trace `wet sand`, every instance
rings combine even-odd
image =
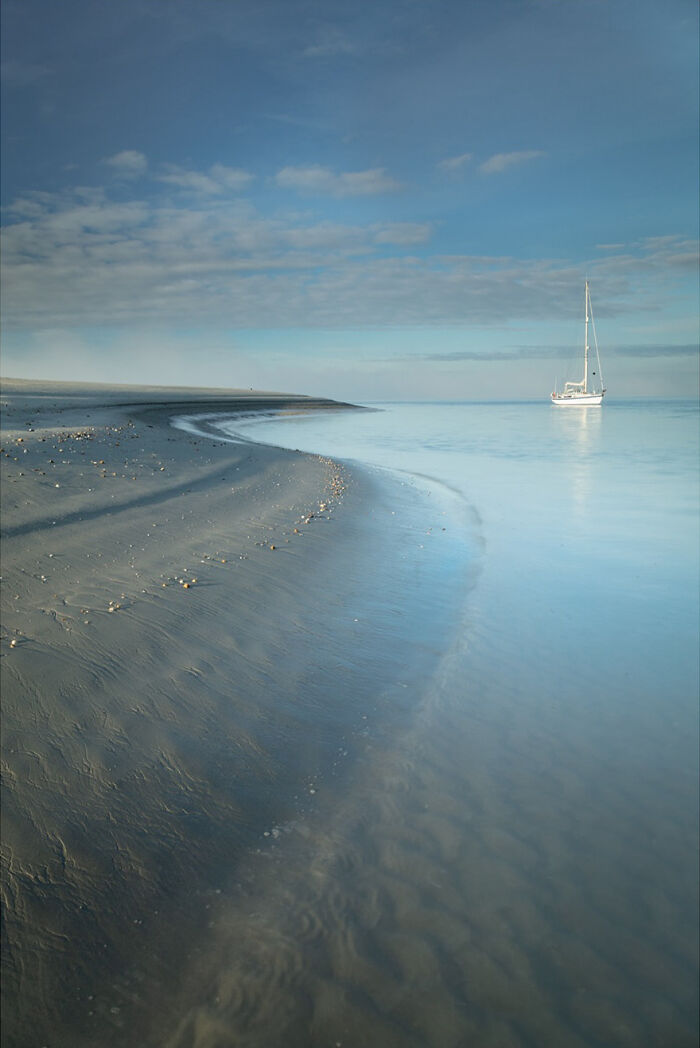
[[[527,634],[532,588],[513,586],[522,551],[509,524],[484,530],[476,509],[457,494],[320,457],[224,440],[204,420],[188,433],[168,426],[170,416],[232,410],[221,394],[94,390],[22,400],[5,385],[3,453],[3,601],[0,652],[3,692],[3,1044],[79,1048],[168,1045],[177,1048],[370,1046],[374,1048],[527,1048],[535,1043],[575,1048],[686,1046],[697,1044],[697,750],[683,705],[646,700],[621,674],[602,688],[585,678],[585,698],[541,677],[541,633]],[[259,407],[280,407],[286,398],[259,395]],[[288,401],[290,411],[315,406],[302,398]]]
[[[199,439],[168,425],[174,411],[312,410],[337,406],[308,398],[246,392],[84,387],[7,380],[2,388],[2,670],[3,1045],[114,1043],[103,1022],[119,1025],[126,1005],[113,988],[137,957],[143,980],[152,984],[167,953],[168,926],[187,936],[187,896],[202,893],[261,832],[267,803],[277,818],[280,797],[291,796],[319,772],[320,749],[311,732],[288,753],[283,739],[296,714],[287,701],[310,657],[309,608],[317,615],[333,560],[347,556],[348,522],[362,501],[362,484],[330,460],[272,448]],[[160,953],[148,952],[151,938],[158,938]]]

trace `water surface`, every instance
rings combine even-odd
[[[256,918],[234,906],[222,914],[191,992],[210,988],[211,1003],[193,1009],[173,1043],[317,1044],[526,1046],[691,1045],[697,1042],[698,413],[693,403],[609,402],[604,407],[565,411],[532,403],[383,405],[375,412],[229,424],[254,439],[357,460],[419,476],[436,498],[447,488],[457,494],[464,511],[451,513],[449,527],[462,529],[473,565],[459,614],[457,638],[445,638],[438,671],[389,732],[378,732],[344,793],[309,831],[311,842],[280,845],[274,877],[261,890]]]

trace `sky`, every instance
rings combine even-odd
[[[555,381],[581,377],[584,281],[589,282],[608,396],[698,395],[698,10],[693,0],[403,0],[4,0],[2,18],[2,375],[10,377],[272,389],[356,400],[547,397]]]

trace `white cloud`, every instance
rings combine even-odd
[[[304,48],[303,55],[307,57],[326,57],[338,55],[349,55],[357,53],[358,47],[346,34],[334,27],[329,27],[322,28],[317,34],[316,41]]]
[[[253,175],[241,169],[230,168],[220,164],[216,164],[209,168],[208,173],[187,170],[174,165],[169,165],[167,170],[157,175],[158,180],[175,186],[181,189],[208,196],[214,196],[219,195],[227,191],[240,192],[246,189],[254,179]]]
[[[519,165],[544,155],[543,151],[535,150],[526,150],[506,153],[499,153],[492,156],[480,165],[479,170],[484,174],[488,174],[499,173],[513,166]]]
[[[44,214],[48,208],[50,208],[56,198],[53,194],[41,191],[28,191],[23,196],[18,198],[7,207],[7,211],[14,219],[30,218],[28,219],[36,218]]]
[[[335,173],[330,169],[317,164],[305,167],[288,166],[280,170],[275,177],[276,184],[281,188],[292,189],[305,193],[338,197],[373,195],[396,192],[401,188],[400,184],[385,172],[385,168],[376,168],[363,171]]]
[[[350,227],[327,222],[317,224],[288,228],[280,232],[285,244],[297,250],[310,251],[354,252],[358,249],[367,251],[367,233],[360,227]]]
[[[74,329],[110,326],[136,330],[149,325],[258,328],[275,327],[327,328],[404,325],[504,325],[529,319],[541,323],[577,315],[585,272],[605,294],[595,300],[598,318],[647,309],[659,310],[667,287],[678,288],[697,246],[681,237],[659,238],[637,243],[619,255],[613,253],[575,265],[558,260],[430,254],[425,247],[433,232],[431,223],[402,222],[342,224],[301,212],[262,214],[248,201],[205,192],[183,207],[162,199],[115,201],[104,191],[77,189],[71,194],[27,194],[9,212],[11,221],[4,231],[3,278],[5,330]],[[205,176],[223,184],[230,169],[214,167]],[[674,333],[673,341],[687,343],[693,335],[683,328]]]
[[[135,178],[139,177],[145,173],[148,167],[148,161],[144,154],[134,150],[125,150],[106,159],[104,162],[113,168],[119,177],[126,178]]]
[[[429,223],[392,223],[378,228],[373,241],[378,244],[411,245],[425,243],[430,237],[433,226]]]
[[[446,158],[439,162],[438,167],[444,171],[453,174],[463,169],[473,158],[473,153],[464,153],[457,156]]]

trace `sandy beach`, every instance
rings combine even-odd
[[[267,392],[86,386],[5,380],[2,389],[2,594],[0,664],[2,679],[3,1047],[92,1048],[99,1045],[326,1044],[331,1031],[353,1027],[342,1005],[328,1009],[326,985],[344,985],[344,949],[338,972],[317,952],[319,921],[328,901],[308,897],[325,885],[334,896],[337,830],[364,818],[363,779],[386,770],[456,625],[464,588],[460,531],[450,532],[441,500],[424,497],[407,478],[242,439],[230,441],[202,415],[361,411],[332,401]],[[227,991],[219,985],[223,928]],[[294,964],[286,968],[288,936],[297,943]],[[183,417],[197,420],[188,432],[171,423]],[[388,1026],[370,1022],[385,1045]]]
[[[324,1048],[335,1044],[387,1048],[523,1048],[532,1043],[579,1048],[697,1043],[697,866],[697,748],[692,626],[698,591],[687,584],[687,604],[667,600],[667,638],[661,638],[657,604],[666,576],[649,571],[646,591],[635,574],[656,547],[656,507],[675,489],[660,475],[660,496],[640,505],[640,549],[625,573],[614,550],[628,539],[617,511],[629,432],[620,410],[618,451],[608,429],[615,495],[600,483],[590,512],[607,513],[607,549],[617,566],[608,577],[583,572],[578,603],[549,586],[563,524],[572,542],[587,504],[580,484],[543,507],[541,478],[557,465],[541,453],[555,420],[524,404],[503,447],[502,419],[488,406],[406,405],[372,413],[303,397],[235,391],[109,389],[5,382],[2,399],[2,881],[2,1048]],[[554,657],[594,622],[596,649],[607,670],[602,688],[596,660],[565,681]],[[656,424],[687,433],[685,415],[661,407]],[[387,459],[372,467],[359,437],[365,427]],[[283,423],[240,418],[251,411],[307,413]],[[648,637],[660,648],[659,661],[636,665]],[[686,570],[680,553],[667,558],[663,572]],[[636,425],[648,432],[651,416],[640,408]],[[563,429],[557,439],[579,441],[580,431]]]
[[[313,733],[292,753],[282,753],[287,721],[295,715],[278,696],[292,694],[311,655],[307,632],[334,570],[351,553],[353,505],[362,500],[361,484],[330,460],[262,446],[200,439],[168,425],[174,412],[329,409],[337,405],[308,398],[249,392],[86,387],[7,380],[2,393],[2,512],[3,900],[3,1045],[115,1043],[101,1023],[121,1024],[124,1005],[105,1003],[104,989],[132,969],[135,956],[152,981],[173,921],[180,941],[188,918],[181,897],[201,892],[259,831],[267,795],[283,796],[316,772]],[[162,945],[160,955],[144,946],[154,934]]]

